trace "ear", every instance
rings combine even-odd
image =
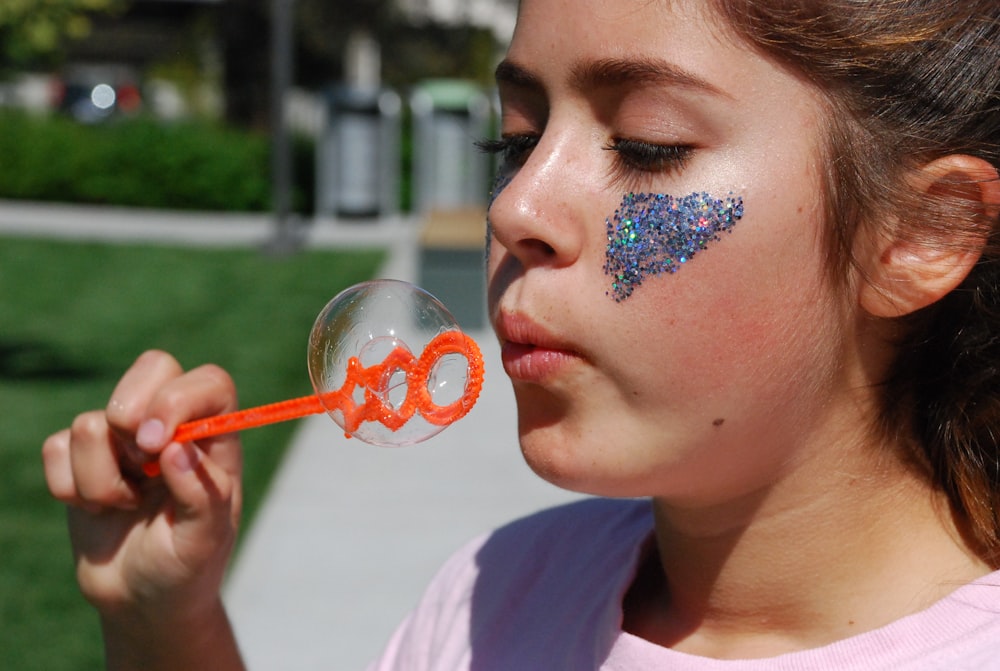
[[[945,207],[930,207],[924,216],[942,218],[915,235],[906,235],[898,230],[886,232],[869,251],[870,262],[865,264],[867,275],[860,288],[860,305],[872,315],[880,317],[897,317],[912,313],[935,302],[957,287],[969,273],[979,258],[989,232],[983,228],[983,221],[995,221],[1000,213],[1000,177],[995,167],[985,160],[966,155],[950,155],[930,162],[917,170],[911,183],[925,201],[944,203]]]

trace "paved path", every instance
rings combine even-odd
[[[513,397],[499,364],[496,344],[489,332],[472,333],[483,349],[488,364],[483,395],[467,417],[428,442],[405,449],[375,448],[344,438],[338,426],[321,415],[301,421],[294,442],[238,555],[226,586],[225,597],[248,664],[252,671],[348,671],[362,668],[378,651],[446,556],[469,538],[522,514],[576,497],[538,480],[525,466],[517,448]],[[0,201],[0,235],[36,235],[197,245],[262,245],[274,236],[267,216],[226,216],[93,208],[58,207]],[[391,252],[380,276],[414,281],[417,273],[415,225],[404,218],[364,224],[321,222],[308,231],[307,244],[330,246],[385,244]]]

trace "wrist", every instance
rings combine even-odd
[[[232,629],[220,598],[216,598],[209,606],[198,610],[179,613],[159,612],[147,614],[121,612],[101,617],[107,668],[116,671],[184,669],[210,669],[219,671],[242,670],[243,666]]]

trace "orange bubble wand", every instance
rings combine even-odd
[[[356,355],[348,360],[346,380],[339,390],[296,398],[216,416],[191,421],[178,426],[172,438],[173,442],[191,442],[210,437],[326,412],[338,411],[342,414],[345,434],[348,438],[365,422],[378,422],[392,431],[397,431],[417,413],[431,424],[444,427],[464,417],[477,401],[483,384],[484,366],[481,350],[473,339],[460,331],[452,330],[438,334],[430,341],[418,359],[403,347],[395,347],[381,363],[364,368]],[[434,403],[428,388],[428,382],[438,362],[447,355],[460,355],[467,361],[467,375],[462,396],[451,404],[441,406]],[[385,399],[390,382],[399,372],[405,374],[407,389],[406,396],[397,409]],[[159,462],[151,461],[141,466],[147,476],[154,477],[160,474]],[[359,387],[364,390],[364,400],[360,403],[354,402],[354,393]]]

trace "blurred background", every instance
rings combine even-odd
[[[39,455],[42,441],[84,409],[102,407],[123,370],[146,348],[166,348],[187,368],[211,360],[231,371],[245,407],[310,393],[304,367],[304,339],[319,309],[341,288],[379,274],[414,280],[445,300],[463,327],[486,339],[482,261],[485,212],[494,165],[472,143],[495,132],[497,112],[491,76],[513,28],[517,0],[0,0],[0,669],[53,671],[95,669],[103,664],[97,619],[76,590],[62,506],[48,498]],[[467,447],[468,436],[456,428],[434,458],[396,456],[353,445],[325,448],[340,430],[324,417],[300,432],[292,422],[246,432],[246,541],[231,597],[238,627],[250,644],[274,640],[255,668],[355,668],[376,650],[444,555],[469,534],[560,498],[546,490],[531,490],[517,451],[510,394],[498,371],[488,369],[488,391],[464,427],[496,445]],[[265,514],[280,532],[299,519],[309,542],[293,539],[278,549],[273,530],[254,542],[255,522],[285,458],[284,447],[309,442],[344,462],[319,466],[308,456],[298,469],[319,482],[286,481],[277,489],[296,492],[298,508]],[[339,641],[359,644],[328,661],[309,647],[330,648]],[[336,560],[342,580],[320,597]],[[318,621],[306,603],[311,597],[329,620]],[[281,585],[290,572],[300,577],[298,586]],[[299,648],[304,661],[293,662],[289,651]],[[370,626],[366,611],[381,613]],[[284,564],[269,561],[279,549]]]
[[[408,212],[420,206],[420,186],[411,184],[418,157],[412,145],[422,121],[436,112],[441,128],[457,120],[489,124],[493,96],[489,93],[493,68],[511,32],[516,11],[516,0],[7,0],[0,6],[0,110],[5,114],[0,197],[158,206],[170,199],[171,207],[193,209],[265,210],[275,206],[275,195],[263,182],[275,166],[268,163],[267,146],[277,140],[277,155],[290,151],[294,165],[289,206],[295,213],[369,215],[397,208]],[[245,144],[243,156],[171,145],[171,129],[218,130],[220,137],[214,142]],[[155,183],[144,182],[144,189],[104,177],[102,186],[85,169],[138,167],[167,177],[176,193],[162,193]],[[50,175],[31,175],[33,160],[44,165],[38,133],[61,133],[61,171],[48,164]],[[202,162],[219,173],[215,183],[201,170],[201,185],[178,185],[185,162]],[[244,188],[230,189],[236,167],[224,163],[250,159]],[[350,143],[339,164],[330,154],[331,143],[339,138]],[[472,175],[478,199],[489,186],[485,172]],[[385,156],[386,134],[396,133],[395,156]],[[121,140],[96,127],[118,126]],[[213,160],[193,152],[226,154]],[[82,175],[67,174],[71,166],[85,171]],[[172,151],[168,158],[161,155],[165,143]],[[453,168],[450,178],[466,172]]]

